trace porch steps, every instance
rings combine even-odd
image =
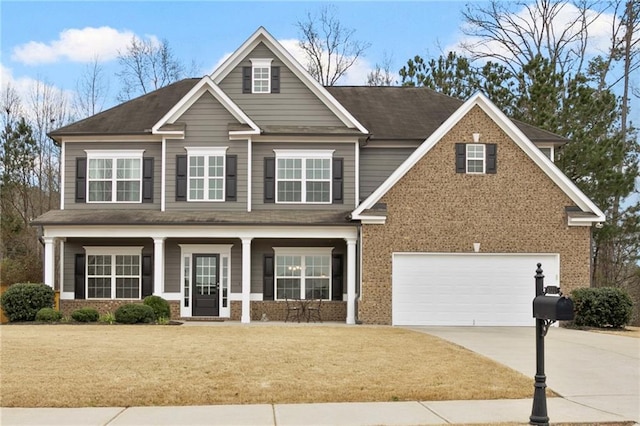
[[[195,322],[224,322],[225,320],[224,318],[216,317],[197,316],[199,317],[180,317],[179,319],[180,321]]]

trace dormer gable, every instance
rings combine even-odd
[[[211,78],[215,84],[220,86],[242,109],[260,125],[267,124],[271,125],[294,124],[291,120],[298,120],[299,125],[343,126],[350,129],[355,129],[364,134],[368,133],[367,129],[348,111],[296,61],[290,53],[261,26],[251,37],[211,74]],[[265,101],[270,103],[272,111],[272,116],[261,116]],[[267,96],[274,97],[266,101]],[[278,121],[280,118],[289,122]],[[307,109],[306,113],[299,109]]]

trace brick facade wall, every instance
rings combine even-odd
[[[101,315],[108,313],[114,313],[122,305],[130,303],[142,303],[142,301],[126,300],[98,300],[84,299],[82,300],[60,300],[60,312],[62,312],[64,316],[71,316],[71,313],[76,310],[82,308],[95,308],[99,313]],[[180,316],[180,306],[178,301],[168,301],[171,312],[171,319],[178,319]]]
[[[286,317],[286,302],[282,301],[251,301],[251,321],[260,321],[264,312],[270,321],[284,321]],[[342,301],[323,301],[321,307],[321,317],[323,321],[332,322],[346,322],[346,302]],[[241,313],[242,301],[231,301],[231,315],[230,319],[240,321],[241,319]]]
[[[362,287],[358,308],[358,319],[367,324],[392,324],[392,252],[473,252],[472,242],[480,242],[482,253],[560,253],[560,285],[566,294],[575,288],[589,286],[590,274],[590,227],[568,227],[565,207],[575,205],[553,182],[479,107],[475,107],[420,160],[379,202],[387,204],[387,219],[385,225],[363,225]],[[482,175],[455,174],[455,142],[472,143],[472,133],[480,133],[480,143],[497,143],[497,173]]]

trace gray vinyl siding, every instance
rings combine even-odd
[[[65,167],[64,176],[64,210],[81,209],[130,209],[128,208],[160,210],[161,186],[161,153],[162,149],[161,142],[67,142],[65,145],[65,154],[64,163]],[[153,203],[120,203],[116,202],[104,203],[76,203],[75,199],[76,195],[75,191],[76,183],[76,158],[88,156],[85,150],[112,150],[116,151],[129,150],[134,150],[144,149],[144,157],[154,157],[154,190]]]
[[[238,122],[212,95],[206,93],[195,102],[177,121],[186,123],[186,132],[184,140],[167,140],[166,149],[166,211],[187,210],[226,210],[239,211],[246,210],[247,194],[247,141],[230,141],[228,135],[228,124]],[[186,147],[224,147],[228,147],[226,155],[237,155],[237,201],[231,202],[182,201],[177,202],[175,198],[176,184],[176,155],[187,155]]]
[[[367,197],[385,181],[415,150],[414,148],[363,148],[360,152],[360,197],[362,201]]]
[[[346,293],[346,278],[347,274],[346,257],[346,244],[344,240],[338,239],[286,239],[282,240],[264,239],[255,239],[252,241],[251,256],[251,293],[263,293],[263,274],[264,254],[274,254],[273,247],[305,247],[309,248],[326,247],[334,247],[332,254],[342,254],[344,259],[343,266],[343,294]],[[239,288],[233,292],[241,292],[241,286]]]
[[[261,43],[220,82],[220,88],[259,126],[266,125],[345,126],[326,105],[317,98],[315,94],[268,49],[265,44]],[[251,66],[250,58],[273,58],[272,66],[280,66],[280,93],[268,94],[242,94],[242,67]]]
[[[65,241],[64,248],[64,266],[62,292],[75,292],[75,254],[85,254],[84,247],[98,246],[101,247],[120,247],[143,246],[142,255],[153,255],[153,241],[150,239],[88,239],[70,238]]]
[[[325,210],[347,210],[355,206],[355,154],[356,144],[347,143],[253,143],[252,148],[253,157],[252,162],[252,207],[257,210],[262,209],[274,210],[279,209],[316,210],[320,209]],[[275,157],[274,149],[301,150],[334,150],[332,158],[343,158],[343,180],[344,190],[343,195],[345,201],[341,204],[292,204],[264,203],[264,157]]]

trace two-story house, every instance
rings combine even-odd
[[[509,119],[480,94],[464,103],[423,88],[377,87],[321,87],[265,29],[260,28],[211,75],[183,80],[50,133],[62,150],[61,210],[47,212],[32,222],[41,227],[45,248],[45,282],[60,289],[62,310],[68,312],[78,307],[93,306],[104,312],[154,293],[170,301],[173,317],[217,317],[238,320],[285,319],[285,299],[322,299],[322,319],[349,323],[521,325],[533,323],[530,307],[536,263],[542,262],[548,284],[561,284],[565,290],[590,284],[590,226],[604,220],[604,215],[552,162],[554,150],[567,141],[556,135]]]

